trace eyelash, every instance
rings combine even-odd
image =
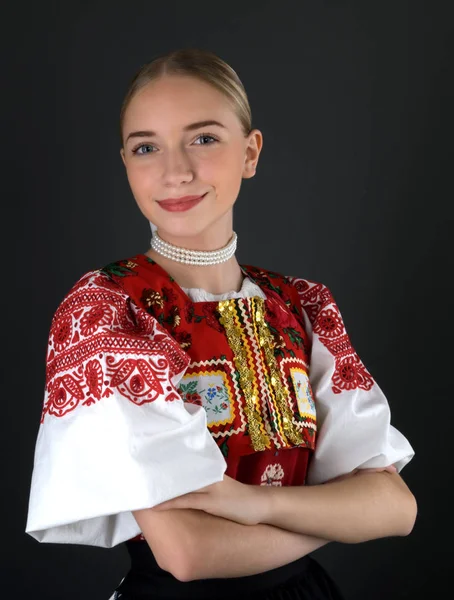
[[[138,153],[139,149],[145,146],[150,146],[154,147],[153,144],[147,143],[142,143],[135,147],[131,150],[132,154],[143,156],[154,153],[155,152],[149,152],[142,154]],[[198,139],[204,137],[211,138],[215,141],[214,142],[218,142],[219,141],[216,137],[211,134],[206,133],[202,133],[195,139]],[[197,145],[211,145],[213,142],[210,143],[200,144]]]

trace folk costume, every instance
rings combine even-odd
[[[407,439],[390,424],[389,402],[350,344],[339,309],[326,285],[244,265],[242,290],[217,296],[198,289],[184,290],[159,265],[143,253],[82,275],[55,311],[49,334],[44,402],[36,445],[26,532],[40,542],[84,544],[109,548],[125,542],[131,559],[131,569],[111,597],[132,600],[150,598],[253,598],[341,598],[339,592],[325,572],[309,555],[283,567],[254,576],[181,582],[158,567],[132,513],[222,480],[224,473],[246,484],[279,486],[318,484],[358,468],[395,466],[399,472],[415,454]]]

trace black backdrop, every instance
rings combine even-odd
[[[124,547],[111,549],[39,543],[24,533],[34,449],[43,396],[45,351],[51,316],[68,289],[85,271],[148,249],[150,231],[131,194],[119,155],[118,113],[127,84],[137,68],[156,54],[180,47],[197,46],[215,51],[235,68],[246,86],[253,112],[253,125],[264,133],[264,147],[255,178],[244,181],[236,209],[240,261],[327,283],[336,298],[356,350],[389,398],[394,424],[410,439],[417,456],[401,473],[419,500],[419,517],[410,537],[378,540],[358,545],[331,544],[315,553],[351,599],[434,598],[447,581],[452,560],[452,520],[452,471],[450,459],[453,417],[449,325],[452,320],[451,277],[452,159],[453,53],[448,44],[454,22],[450,2],[430,1],[334,2],[123,2],[66,0],[62,2],[16,3],[2,19],[2,147],[3,313],[4,317],[2,467],[3,509],[2,590],[13,584],[14,598],[107,599],[129,566]]]

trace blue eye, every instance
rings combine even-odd
[[[137,154],[142,155],[150,153],[151,152],[139,152],[140,149],[145,148],[150,148],[154,147],[150,144],[141,144],[141,145],[133,149],[132,152],[133,154]]]
[[[214,136],[207,134],[202,134],[196,139],[209,138],[215,142],[218,141]],[[205,144],[197,144],[200,145],[209,145],[211,144],[207,144],[203,143]]]
[[[142,144],[132,149],[132,153],[136,155],[140,155],[142,156],[153,153],[155,152],[150,151],[139,151],[142,149],[150,148],[154,148],[153,144],[145,143],[147,144]],[[219,141],[215,136],[208,134],[201,133],[195,140],[208,139],[212,141],[206,143],[194,144],[197,145],[210,145],[214,143]]]

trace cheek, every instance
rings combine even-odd
[[[196,174],[200,180],[210,184],[220,192],[226,192],[237,189],[239,180],[241,182],[242,170],[241,156],[237,153],[233,152],[219,152],[214,155],[201,159],[197,163]]]
[[[127,178],[132,191],[136,199],[141,198],[149,197],[153,194],[157,187],[156,181],[157,183],[158,176],[155,169],[150,164],[146,165],[144,160],[144,163],[136,163],[128,165],[127,170]]]

